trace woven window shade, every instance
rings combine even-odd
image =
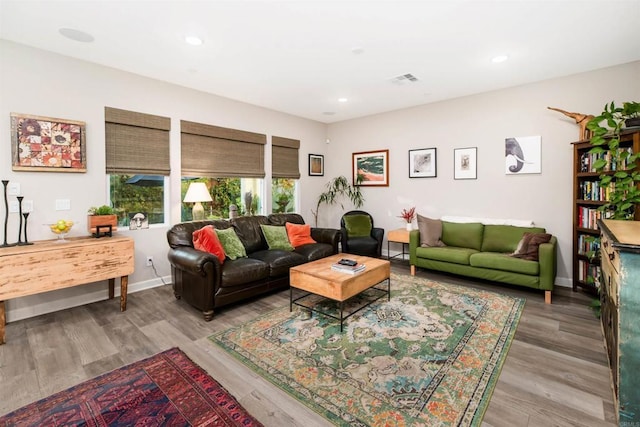
[[[170,145],[169,139],[170,123],[170,118],[105,107],[105,130],[106,174],[135,174],[158,175],[170,175],[169,149]]]
[[[182,120],[181,125],[181,150],[182,176],[208,177],[217,178],[231,177],[264,178],[264,147],[267,135],[187,121]]]
[[[300,175],[299,168],[298,153],[301,141],[292,139],[275,136],[272,136],[272,178],[282,178],[299,179]]]

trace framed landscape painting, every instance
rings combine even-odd
[[[470,148],[466,148],[454,149],[454,179],[458,180],[471,179],[477,179],[477,147]]]
[[[86,172],[86,157],[85,122],[45,117],[11,113],[11,133],[12,167],[13,171],[41,171],[64,172]]]
[[[352,169],[353,185],[368,186],[389,186],[389,150],[378,150],[380,151],[358,152],[352,154]]]
[[[409,177],[412,178],[437,177],[436,148],[423,149],[409,150]]]
[[[309,154],[309,176],[324,176],[324,156],[316,154]]]

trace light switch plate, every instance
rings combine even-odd
[[[70,210],[71,208],[70,203],[70,199],[56,199],[55,202],[55,210],[57,211]]]
[[[33,212],[33,200],[23,200],[22,207],[22,212],[25,213],[29,212],[27,213]]]
[[[13,182],[9,182],[7,190],[7,194],[11,196],[16,196],[20,195],[20,183]]]
[[[19,211],[19,205],[18,201],[9,201],[9,212],[12,213],[18,213]]]

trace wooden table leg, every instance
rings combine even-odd
[[[121,290],[120,301],[121,311],[125,311],[126,309],[127,298],[128,276],[122,276],[121,279]]]
[[[5,305],[4,301],[0,301],[0,344],[4,344],[5,342],[5,319],[6,321],[5,312]]]
[[[116,278],[110,278],[109,280],[108,278],[109,290],[109,299],[113,299],[114,297],[115,279]]]

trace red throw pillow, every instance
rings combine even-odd
[[[291,244],[294,248],[301,246],[306,244],[317,243],[315,240],[311,238],[310,225],[306,224],[297,224],[286,222],[285,225],[288,237]]]
[[[208,225],[198,230],[195,230],[192,235],[194,247],[195,249],[208,252],[216,256],[219,260],[221,264],[224,263],[226,256],[222,245],[214,229],[213,225]]]

